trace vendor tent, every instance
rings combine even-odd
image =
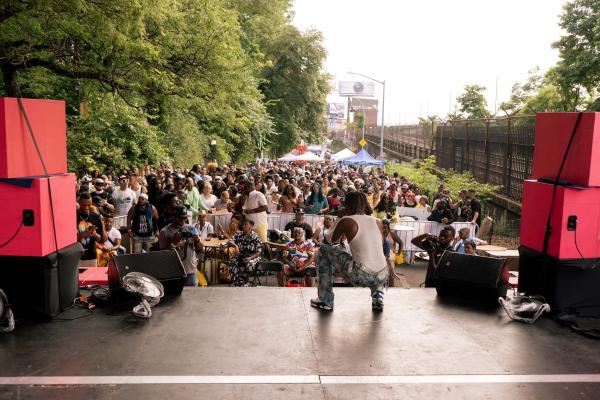
[[[350,158],[356,155],[356,154],[349,149],[347,148],[346,148],[332,155],[331,158],[332,160],[337,162],[340,161]]]
[[[297,156],[290,152],[291,153],[289,153],[285,155],[280,158],[278,158],[278,161],[282,161],[287,162],[295,161],[297,158]]]
[[[309,151],[299,155],[296,159],[296,161],[323,161],[323,158],[320,157],[313,153]]]
[[[382,160],[377,160],[370,156],[364,148],[353,157],[352,157],[342,161],[343,164],[348,165],[383,165],[385,162]]]

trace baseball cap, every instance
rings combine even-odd
[[[407,184],[402,184],[401,187],[401,189],[409,189],[409,185]]]
[[[139,196],[140,199],[143,199],[148,200],[148,195],[145,193],[141,193]]]
[[[128,179],[126,175],[120,175],[119,178],[119,180],[126,180]]]
[[[177,218],[187,218],[188,216],[188,211],[186,207],[182,205],[178,205],[176,209],[175,216]]]

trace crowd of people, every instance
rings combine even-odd
[[[191,169],[150,166],[116,173],[108,169],[102,172],[79,169],[77,178],[78,208],[78,239],[86,249],[81,264],[85,266],[106,265],[111,255],[126,251],[122,245],[122,231],[114,227],[114,217],[124,220],[132,251],[137,253],[154,249],[175,249],[180,253],[188,278],[187,285],[197,285],[198,252],[202,247],[202,239],[213,236],[228,240],[232,257],[225,275],[237,286],[249,283],[239,271],[251,269],[260,258],[268,238],[267,213],[295,213],[295,218],[284,229],[290,233],[289,242],[284,250],[284,275],[306,277],[306,284],[312,286],[316,272],[307,274],[317,263],[316,248],[328,242],[337,218],[348,214],[346,200],[353,191],[364,198],[364,213],[381,220],[383,254],[389,260],[395,246],[402,248],[402,241],[390,227],[390,223],[398,220],[398,207],[423,209],[429,220],[448,225],[456,221],[481,223],[481,206],[473,190],[461,190],[455,202],[444,184],[431,197],[421,192],[419,186],[396,173],[388,175],[380,167],[350,167],[327,163],[297,163],[270,161],[265,163],[248,164],[242,167],[234,165],[194,165]],[[469,232],[463,232],[457,237],[453,234],[445,249],[472,254],[476,243]],[[205,216],[220,210],[225,210],[233,214],[228,227],[212,226]],[[312,227],[304,221],[304,214],[324,215],[322,224]],[[351,247],[343,234],[340,239],[348,253]]]

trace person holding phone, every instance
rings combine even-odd
[[[84,251],[80,264],[81,267],[97,267],[97,257],[96,244],[104,242],[105,240],[103,225],[99,214],[91,211],[92,201],[92,196],[88,193],[81,193],[78,200],[77,221],[77,239],[83,247]]]

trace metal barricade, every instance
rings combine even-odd
[[[412,230],[395,230],[403,243],[403,251],[420,251],[420,249],[413,245],[411,242],[413,238],[426,233],[434,235],[438,235],[443,226],[446,225],[433,221],[401,221],[395,225],[401,225],[413,228]],[[475,232],[476,224],[468,222],[458,222],[450,224],[455,228],[457,236],[459,230],[463,228],[469,228],[472,235]]]

